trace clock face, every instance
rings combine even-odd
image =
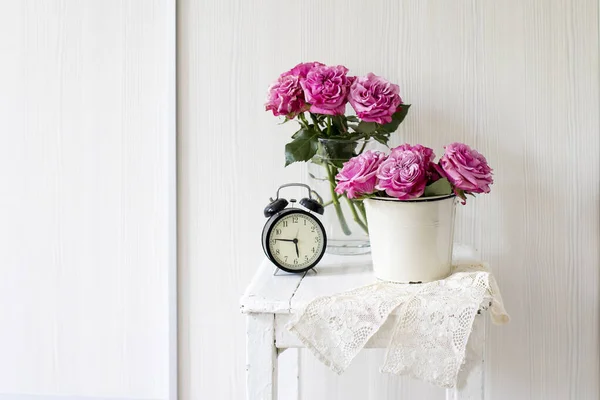
[[[290,272],[294,272],[306,270],[314,266],[320,259],[324,253],[325,243],[325,237],[322,226],[318,220],[310,214],[296,211],[284,214],[272,225],[268,238],[268,247],[270,255],[281,268]]]

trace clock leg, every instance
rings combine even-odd
[[[277,350],[275,346],[275,318],[274,314],[254,314],[252,313],[247,315],[246,354],[247,355],[246,376],[247,400],[277,400]]]

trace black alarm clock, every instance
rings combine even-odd
[[[316,266],[323,256],[325,252],[327,241],[325,230],[320,220],[315,214],[323,214],[324,208],[322,204],[312,197],[313,192],[308,185],[297,183],[291,183],[280,186],[277,191],[276,198],[269,203],[264,210],[264,214],[268,219],[262,231],[262,246],[267,257],[280,269],[287,272],[296,273],[304,272]],[[287,200],[279,197],[280,190],[290,186],[303,187],[308,190],[308,197],[300,200],[299,204],[302,208],[295,206],[296,199]]]

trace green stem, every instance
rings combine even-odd
[[[323,207],[326,207],[332,204],[333,204],[333,200],[329,201],[323,204]],[[338,199],[342,196],[340,195],[336,195],[336,198]]]
[[[313,122],[315,129],[320,130],[319,122],[318,121],[314,115],[315,114],[310,113],[311,118]]]
[[[362,154],[366,146],[367,142],[367,140],[364,140],[361,148],[359,152],[358,151],[358,155]]]
[[[355,202],[356,207],[360,212],[362,216],[362,219],[367,227],[368,227],[368,222],[363,200],[361,200]]]
[[[304,113],[301,113],[297,116],[299,116],[299,118],[301,125],[303,125],[304,128],[308,129],[308,121],[307,121],[305,116]]]
[[[327,171],[328,177],[330,184],[330,189],[332,200],[341,228],[345,235],[350,236],[351,232],[348,227],[347,223],[343,214],[339,200],[340,199],[336,196],[335,189],[335,180],[334,175],[332,169],[333,167],[327,164],[326,163],[325,167]]]
[[[368,228],[365,224],[360,218],[356,210],[355,205],[353,201],[347,198],[346,199],[347,201],[352,214],[355,222],[368,234]]]
[[[327,136],[330,136],[331,128],[331,123],[332,121],[331,116],[328,116],[327,119]]]

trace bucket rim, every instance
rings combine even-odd
[[[403,203],[420,202],[431,202],[444,200],[454,198],[457,196],[453,193],[452,194],[444,195],[432,196],[416,198],[415,199],[403,200],[395,198],[385,197],[371,197],[364,200],[372,200]]]

